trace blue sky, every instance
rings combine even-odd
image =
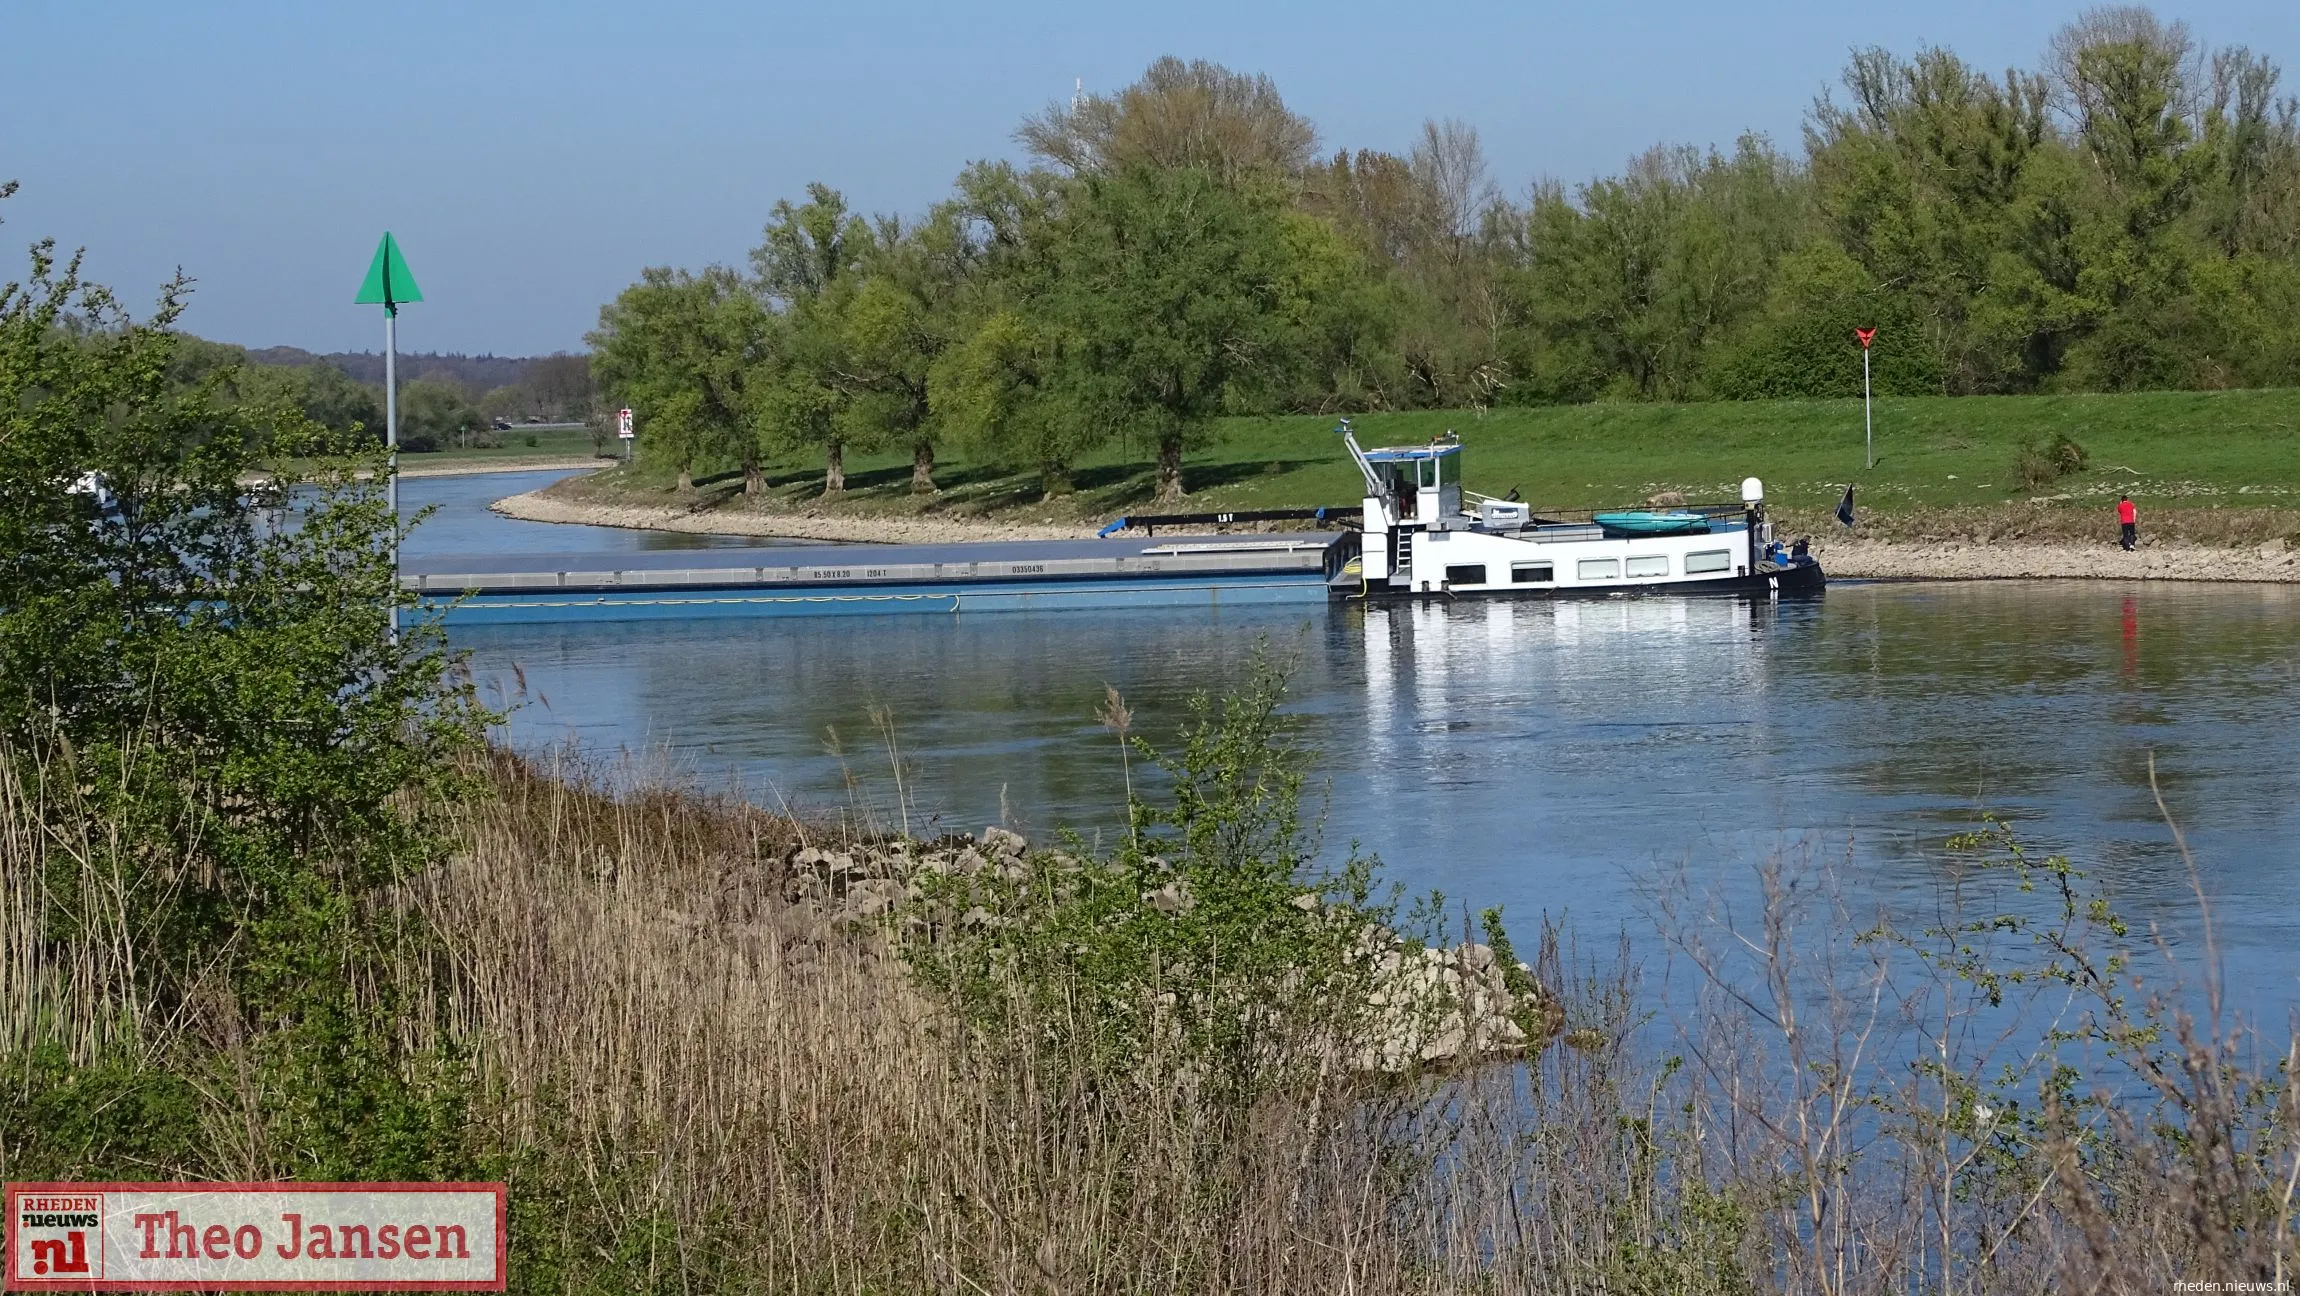
[[[396,232],[428,299],[402,316],[402,348],[521,354],[578,348],[600,305],[648,264],[741,263],[773,202],[820,178],[866,210],[921,211],[970,158],[1014,155],[1014,124],[1072,89],[1116,90],[1165,52],[1269,73],[1330,147],[1404,148],[1425,116],[1458,116],[1480,127],[1498,180],[1515,195],[1540,176],[1585,180],[1656,142],[1722,143],[1751,128],[1794,146],[1802,113],[1855,46],[1945,44],[1985,67],[2034,66],[2050,33],[2082,7],[1970,0],[1554,3],[1268,4],[1182,0],[1108,8],[1018,0],[1002,6],[862,0],[842,4],[634,3],[89,3],[85,0],[0,0],[0,175],[24,185],[0,210],[0,278],[13,277],[33,237],[89,247],[92,273],[139,302],[178,265],[200,281],[186,327],[238,344],[372,350],[381,340],[376,312],[349,304],[381,229]],[[2289,0],[2200,0],[2162,8],[2210,44],[2246,43],[2282,61],[2300,58],[2300,6]]]

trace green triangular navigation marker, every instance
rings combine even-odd
[[[388,313],[396,314],[397,305],[424,300],[393,236],[386,231],[379,244],[365,280],[355,299],[355,304],[382,304]]]

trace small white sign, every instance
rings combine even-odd
[[[630,408],[624,408],[619,411],[618,418],[618,436],[623,439],[633,439],[635,435],[633,412]]]
[[[507,1190],[502,1184],[200,1184],[103,1183],[97,1184],[10,1184],[6,1190],[6,1291],[125,1289],[141,1290],[396,1290],[503,1291],[507,1281]]]

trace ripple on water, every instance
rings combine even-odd
[[[1756,860],[1789,844],[1842,861],[1854,906],[1922,904],[1944,880],[1942,842],[1986,809],[2009,815],[2038,850],[2066,851],[2115,891],[2124,910],[2193,949],[2197,927],[2188,870],[2156,808],[2149,770],[2194,847],[2204,887],[2219,909],[2231,982],[2280,1012],[2300,965],[2300,765],[2290,755],[2300,725],[2300,590],[2271,587],[2005,582],[1847,586],[1797,605],[1661,599],[1176,613],[1171,611],[495,627],[457,631],[482,684],[507,696],[521,667],[530,699],[506,731],[523,746],[577,740],[595,754],[660,747],[705,780],[737,779],[769,802],[898,814],[873,706],[894,718],[916,825],[973,829],[1006,815],[1032,832],[1119,824],[1119,749],[1092,718],[1106,684],[1120,688],[1152,741],[1170,738],[1189,691],[1236,684],[1257,641],[1297,659],[1293,707],[1321,752],[1326,842],[1379,852],[1399,880],[1521,915],[1568,912],[1584,934],[1650,930],[1632,883],[1666,866],[1733,888]],[[443,504],[428,542],[497,552],[568,549],[566,529],[490,517],[484,501],[549,477],[409,482],[409,498]],[[608,531],[599,543],[642,547],[674,538]]]

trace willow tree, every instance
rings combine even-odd
[[[859,286],[841,296],[838,326],[844,361],[835,380],[845,394],[844,415],[856,440],[910,451],[912,462],[911,490],[918,494],[933,493],[936,442],[943,429],[932,408],[929,385],[931,370],[964,326],[962,303],[981,257],[951,203],[942,205],[924,221],[908,224],[892,217],[877,220],[859,270]]]
[[[1072,390],[1054,379],[1062,357],[1058,343],[1022,312],[1006,308],[990,315],[936,361],[931,377],[930,394],[935,417],[986,459],[1028,466],[1039,474],[1042,500],[1071,493],[1076,459],[1105,439],[1105,429],[1072,400]]]
[[[664,268],[647,268],[642,278],[601,310],[599,327],[587,336],[597,386],[636,411],[642,454],[674,465],[680,490],[691,490],[697,462],[707,459],[740,463],[748,494],[763,490],[760,448],[752,424],[752,384],[769,347],[771,322],[760,300],[737,272],[715,265],[698,274]]]
[[[824,495],[837,495],[845,490],[844,456],[850,442],[866,440],[869,430],[850,417],[856,383],[845,315],[861,285],[859,268],[873,241],[869,223],[849,210],[841,193],[815,182],[805,203],[777,202],[760,243],[751,253],[758,291],[778,314],[777,342],[762,363],[754,405],[755,437],[784,449],[819,445],[825,457]]]
[[[1169,504],[1184,497],[1183,453],[1209,439],[1216,418],[1253,403],[1278,380],[1290,341],[1286,304],[1288,251],[1283,229],[1283,198],[1273,186],[1226,186],[1205,170],[1133,168],[1115,176],[1085,176],[1051,232],[1051,276],[1032,306],[1035,325],[1054,345],[1048,384],[1078,416],[1094,421],[1102,430],[1157,447],[1156,499]]]
[[[1113,95],[1085,95],[1067,104],[1056,104],[1024,123],[1015,135],[1029,150],[1073,175],[1115,175],[1132,168],[1204,170],[1228,184],[1255,173],[1297,175],[1312,161],[1318,144],[1314,125],[1287,107],[1267,75],[1239,73],[1215,63],[1164,56],[1152,63],[1138,81]]]

